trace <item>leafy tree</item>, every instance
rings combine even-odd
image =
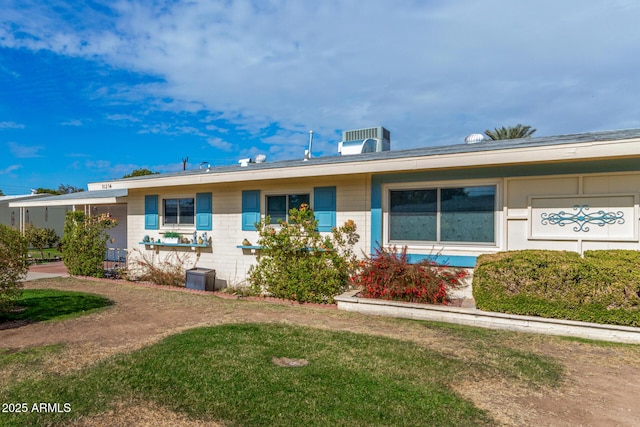
[[[148,175],[159,174],[159,172],[154,172],[148,169],[144,168],[139,168],[141,169],[136,169],[134,170],[129,174],[123,176],[122,178],[126,178],[144,176]]]
[[[45,194],[60,195],[59,191],[57,190],[39,187],[35,190],[35,194]]]
[[[20,281],[26,276],[28,270],[27,245],[26,240],[19,231],[8,226],[0,224],[0,312],[7,311],[13,307],[15,300],[20,297],[23,285]]]
[[[86,276],[103,277],[104,273],[103,264],[107,248],[106,244],[109,238],[105,231],[117,225],[117,221],[106,214],[97,216],[87,215],[79,211],[71,211],[66,214],[64,229],[64,235],[62,239],[62,249],[63,261],[70,274]]]
[[[39,249],[41,258],[44,258],[44,254],[43,249],[52,247],[60,241],[60,238],[53,229],[39,228],[30,223],[25,229],[25,237],[30,247]]]
[[[35,194],[46,194],[59,195],[79,192],[83,192],[84,189],[70,185],[59,184],[58,189],[52,189],[44,188],[40,187],[35,190]]]
[[[58,193],[61,194],[68,194],[72,193],[83,192],[84,190],[83,188],[77,187],[70,185],[68,185],[60,184],[58,188]]]
[[[302,204],[299,209],[290,209],[289,222],[280,221],[280,227],[276,229],[271,225],[269,216],[256,224],[260,238],[258,243],[263,249],[257,265],[252,267],[249,272],[249,280],[254,291],[265,291],[278,298],[296,300],[300,302],[333,303],[335,296],[343,292],[348,285],[349,278],[356,267],[356,260],[352,248],[359,238],[356,232],[356,225],[351,219],[342,226],[333,229],[331,236],[321,235],[317,230],[318,221],[314,217],[313,212],[306,204]]]
[[[4,196],[5,195],[1,189],[0,192],[0,196]]]
[[[515,126],[496,128],[493,131],[489,130],[485,130],[485,134],[492,140],[504,140],[509,139],[528,138],[535,133],[537,129],[532,129],[531,126],[519,124]]]

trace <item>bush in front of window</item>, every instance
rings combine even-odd
[[[586,251],[583,258],[576,252],[542,250],[523,250],[478,256],[473,281],[473,294],[477,308],[489,311],[609,324],[640,327],[640,251],[624,250],[608,250]]]
[[[437,264],[429,260],[423,260],[417,263],[409,263],[406,245],[399,253],[395,246],[389,249],[378,247],[373,256],[366,258],[361,264],[361,271],[351,279],[355,286],[362,289],[359,296],[365,298],[371,298],[420,303],[442,304],[446,305],[450,301],[449,291],[467,286],[463,281],[467,275],[466,271]]]
[[[318,222],[309,206],[303,203],[298,209],[294,208],[289,211],[289,221],[279,221],[279,227],[271,226],[269,215],[256,225],[260,237],[258,243],[263,249],[257,265],[253,266],[249,272],[249,281],[254,292],[265,293],[275,297],[303,302],[324,303],[333,303],[335,296],[341,294],[347,288],[349,278],[357,265],[353,247],[359,238],[356,232],[356,225],[351,219],[342,226],[334,228],[331,235],[323,235],[317,231]]]

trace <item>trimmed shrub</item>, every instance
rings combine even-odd
[[[484,255],[478,257],[473,280],[473,294],[477,307],[483,310],[507,313],[632,326],[640,326],[640,251],[587,251],[584,258],[574,252],[534,250],[526,250]]]
[[[262,248],[258,263],[249,270],[249,280],[253,292],[259,293],[265,292],[275,297],[303,302],[326,303],[333,303],[335,296],[343,292],[348,285],[348,280],[356,265],[352,247],[360,239],[356,232],[356,225],[352,220],[346,221],[344,225],[333,229],[331,235],[321,235],[317,230],[318,221],[314,217],[313,211],[306,204],[302,204],[299,209],[291,209],[289,213],[289,221],[279,221],[279,228],[271,225],[269,216],[256,224],[260,238],[258,243]]]
[[[66,215],[64,227],[64,236],[62,240],[62,247],[63,261],[71,275],[99,277],[104,277],[104,261],[107,248],[106,244],[109,237],[105,231],[117,225],[117,221],[106,214],[98,216],[87,215],[79,211],[69,211]]]
[[[28,271],[28,252],[26,240],[19,231],[4,225],[0,224],[0,312],[8,311],[13,308],[15,302],[21,295],[23,286],[20,280],[24,278]]]
[[[374,298],[408,302],[446,304],[450,301],[449,296],[449,291],[467,286],[462,282],[467,275],[466,271],[436,264],[432,261],[426,260],[412,264],[408,262],[406,245],[399,254],[395,246],[389,250],[382,247],[377,248],[374,255],[365,259],[362,263],[361,272],[350,279],[354,285],[362,289],[360,296],[367,298]]]

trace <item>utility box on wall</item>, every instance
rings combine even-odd
[[[194,268],[186,271],[186,278],[185,287],[189,289],[208,291],[214,291],[215,289],[216,272],[214,269],[198,268]]]

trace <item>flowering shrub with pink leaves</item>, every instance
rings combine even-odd
[[[467,286],[463,281],[467,275],[466,271],[437,264],[429,260],[423,260],[417,263],[409,263],[406,246],[398,253],[396,246],[389,249],[381,247],[376,249],[374,254],[361,262],[360,272],[352,277],[351,281],[354,286],[362,289],[360,296],[366,298],[372,298],[411,302],[441,304],[449,304],[449,291]]]

